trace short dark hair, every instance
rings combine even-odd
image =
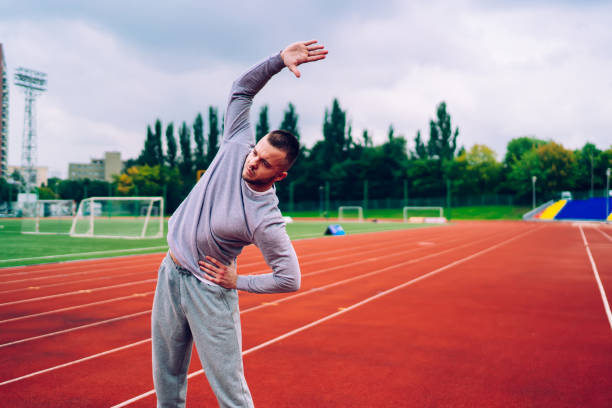
[[[297,137],[288,131],[282,130],[273,130],[267,135],[267,139],[270,144],[276,148],[285,152],[286,154],[287,167],[286,170],[289,170],[296,160],[299,153],[300,145]]]

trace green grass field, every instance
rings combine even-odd
[[[62,261],[161,252],[167,250],[166,238],[148,239],[85,238],[70,237],[66,235],[50,235],[22,234],[22,219],[0,219],[0,267],[14,266]],[[388,210],[369,210],[364,214],[367,222],[341,222],[346,234],[354,234],[388,230],[423,227],[423,224],[405,224],[401,222],[384,222],[385,219],[402,219],[402,209]],[[499,219],[520,219],[523,213],[528,212],[528,207],[483,206],[481,207],[461,207],[452,209],[451,216],[452,220]],[[292,239],[301,239],[322,237],[328,224],[337,223],[337,212],[332,212],[329,221],[319,221],[297,222],[287,224],[287,231]],[[319,212],[296,212],[284,214],[294,217],[319,218]],[[65,220],[63,224],[45,225],[39,230],[69,230]],[[117,224],[107,224],[105,228],[113,229]],[[417,216],[430,216],[430,213],[417,214]],[[131,221],[122,220],[117,222],[129,224]],[[31,225],[25,220],[27,229],[31,229]],[[382,222],[369,222],[376,219]],[[449,215],[447,209],[444,215]]]
[[[88,238],[74,237],[63,235],[21,234],[22,221],[14,219],[0,219],[0,267],[4,267],[72,260],[161,252],[167,250],[166,238],[150,239]],[[323,237],[325,229],[331,222],[295,222],[287,225],[287,230],[292,240],[319,237]],[[408,228],[424,227],[422,224],[384,223],[361,223],[345,222],[343,227],[347,234],[352,234]]]
[[[528,212],[532,208],[528,207],[504,206],[470,206],[468,207],[460,207],[452,208],[450,212],[450,218],[453,220],[518,220],[522,219],[522,215]],[[397,209],[384,209],[368,210],[363,213],[366,219],[403,219],[402,208]],[[287,212],[283,214],[295,217],[321,217],[318,211],[297,211],[295,212]],[[337,218],[338,214],[337,210],[329,212],[328,216],[331,218]],[[422,214],[416,214],[416,216],[431,216],[432,212],[427,212]],[[448,216],[449,212],[445,207],[444,212],[445,216]]]

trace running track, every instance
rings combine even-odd
[[[510,222],[464,222],[442,227],[294,241],[302,268],[302,288],[298,293],[270,295],[240,294],[245,371],[256,405],[260,407],[612,407],[612,316],[607,308],[612,296],[612,228],[604,226]],[[0,269],[0,404],[4,407],[66,407],[155,406],[150,367],[150,313],[157,272],[163,254],[147,255]],[[190,372],[188,406],[217,406],[194,351]],[[239,258],[239,273],[251,274],[267,271],[259,251],[249,246]]]

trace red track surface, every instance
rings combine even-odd
[[[398,406],[421,407],[612,407],[612,329],[581,231],[585,237],[606,295],[612,297],[612,229],[604,227],[510,222],[466,222],[443,227],[295,241],[302,268],[302,289],[296,294],[260,295],[240,293],[246,375],[257,407],[367,407]],[[127,406],[155,406],[152,391],[149,320],[157,269],[164,254],[0,269],[0,400],[4,407],[112,406],[136,398]],[[188,396],[189,406],[216,406],[194,350]],[[262,273],[267,269],[257,249],[248,247],[238,261],[240,274]]]

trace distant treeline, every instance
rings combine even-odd
[[[604,146],[604,151],[588,142],[580,149],[572,151],[551,140],[541,140],[534,136],[523,136],[512,139],[507,146],[505,156],[498,162],[495,152],[484,144],[477,144],[467,149],[459,145],[459,128],[453,125],[446,104],[442,101],[438,106],[434,118],[430,120],[427,138],[418,130],[409,149],[405,136],[397,134],[390,124],[385,142],[374,146],[371,132],[364,130],[356,137],[345,112],[336,98],[324,114],[321,139],[310,148],[303,147],[299,158],[286,179],[276,185],[280,202],[319,202],[325,189],[326,199],[337,201],[351,201],[384,199],[401,200],[432,197],[496,194],[511,195],[514,203],[531,203],[532,176],[538,177],[535,185],[539,202],[556,196],[561,191],[601,192],[606,186],[606,168],[612,167],[612,146]],[[223,121],[215,107],[209,107],[207,125],[199,113],[190,127],[185,121],[178,128],[178,137],[173,123],[167,124],[164,131],[160,120],[148,127],[144,146],[139,157],[127,161],[124,171],[111,183],[98,181],[50,179],[48,185],[39,189],[40,198],[59,198],[80,200],[85,196],[133,195],[166,197],[166,208],[172,213],[195,184],[198,170],[205,170],[217,152],[223,132]],[[298,114],[294,105],[289,103],[278,128],[290,131],[299,138]],[[268,106],[262,106],[255,128],[257,141],[271,130],[268,117]],[[11,192],[7,182],[0,182],[0,200],[7,201]]]

